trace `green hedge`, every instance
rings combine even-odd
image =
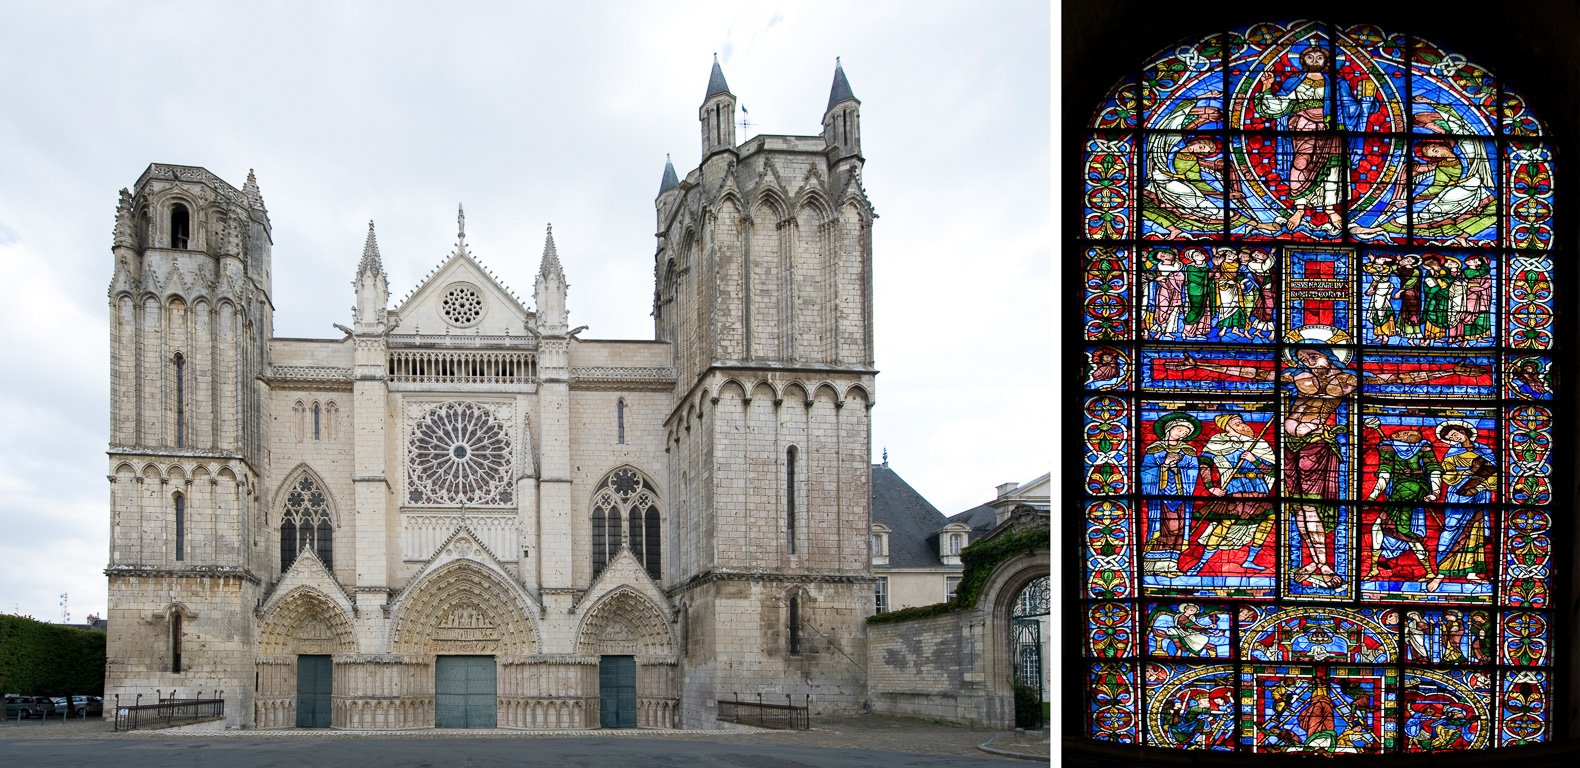
[[[964,568],[954,601],[913,607],[873,615],[866,620],[868,624],[892,623],[932,617],[962,610],[974,608],[994,568],[1002,562],[1024,551],[1050,548],[1050,528],[1035,528],[993,539],[972,543],[961,551],[961,560]]]
[[[0,693],[55,696],[103,694],[106,664],[106,632],[59,626],[17,616],[0,615]]]

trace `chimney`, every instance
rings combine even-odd
[[[1002,498],[1016,490],[1019,486],[1019,484],[1015,482],[1009,482],[998,485],[996,489],[997,493],[996,498]]]

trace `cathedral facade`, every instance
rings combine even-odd
[[[423,728],[713,727],[720,699],[791,696],[827,712],[861,708],[866,691],[864,618],[875,610],[869,555],[869,415],[873,400],[871,205],[862,191],[859,104],[838,67],[820,135],[735,137],[735,101],[716,62],[700,112],[701,164],[682,178],[667,164],[657,199],[653,341],[584,340],[567,311],[568,276],[549,231],[529,308],[467,251],[463,212],[454,251],[405,300],[393,305],[371,222],[355,279],[355,313],[339,339],[276,338],[272,331],[271,222],[253,175],[238,189],[199,167],[152,164],[120,199],[113,239],[109,477],[112,489],[107,696],[224,694],[229,727]]]

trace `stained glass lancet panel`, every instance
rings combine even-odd
[[[1262,752],[1388,753],[1487,748],[1547,741],[1551,706],[1553,434],[1559,398],[1553,252],[1555,162],[1545,127],[1523,98],[1475,62],[1426,40],[1369,26],[1298,21],[1249,25],[1174,45],[1142,64],[1105,94],[1082,141],[1079,303],[1083,328],[1082,464],[1080,613],[1087,733],[1091,738],[1176,748]]]

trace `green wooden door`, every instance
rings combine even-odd
[[[329,655],[298,655],[296,726],[300,728],[329,728],[331,724],[332,661]]]
[[[440,656],[436,658],[435,677],[435,726],[439,728],[493,728],[497,726],[496,695],[496,662],[493,656]]]
[[[636,728],[636,680],[634,656],[621,656],[608,655],[600,657],[600,725],[605,728]]]

